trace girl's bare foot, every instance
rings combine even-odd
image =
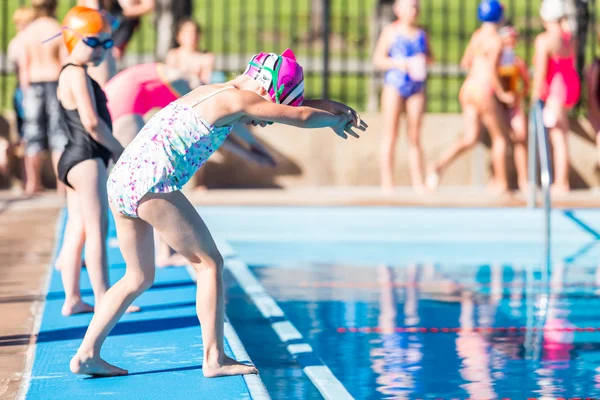
[[[70,369],[72,373],[96,376],[116,376],[127,375],[128,371],[110,364],[98,357],[87,357],[77,354],[70,360]]]
[[[224,355],[222,362],[211,362],[205,361],[202,367],[203,375],[208,378],[224,376],[244,375],[251,374],[258,374],[258,370],[253,366],[240,363]]]
[[[431,192],[436,191],[439,185],[440,178],[439,173],[434,167],[430,167],[428,172],[427,175],[425,184],[428,190],[433,191]]]
[[[90,313],[94,312],[94,307],[91,305],[82,301],[81,299],[74,302],[65,302],[62,308],[61,313],[64,317],[68,316],[85,313]]]
[[[562,195],[566,194],[570,192],[570,186],[567,184],[559,184],[553,183],[555,184],[552,184],[550,189],[552,194],[555,195]]]
[[[395,194],[395,188],[393,184],[382,184],[381,187],[381,189],[384,195],[389,196],[391,196]]]
[[[529,183],[526,179],[525,181],[519,181],[518,184],[519,191],[524,194],[528,194],[529,192]]]
[[[508,185],[506,184],[501,184],[492,180],[488,185],[487,188],[487,192],[492,195],[503,195],[507,193],[508,193]]]
[[[140,312],[141,310],[140,306],[132,305],[126,309],[125,314],[134,313]]]
[[[418,185],[414,185],[413,187],[415,191],[416,194],[422,196],[422,195],[426,195],[428,193],[428,189],[424,184],[420,184]]]

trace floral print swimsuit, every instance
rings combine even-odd
[[[112,170],[108,179],[107,188],[110,205],[119,212],[129,217],[138,218],[137,211],[140,201],[146,193],[167,193],[180,190],[226,139],[231,130],[231,126],[216,127],[208,123],[190,107],[173,102],[153,116],[125,150]],[[229,86],[214,92],[203,98],[194,106],[223,91],[234,87]]]

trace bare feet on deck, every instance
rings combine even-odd
[[[209,362],[205,361],[202,366],[203,374],[205,377],[209,378],[225,376],[244,375],[251,374],[258,374],[258,370],[253,366],[240,363],[224,355],[222,362]]]
[[[61,313],[65,317],[73,315],[86,313],[90,313],[94,312],[94,307],[91,305],[82,301],[83,300],[79,300],[75,302],[71,303],[64,302]]]
[[[96,376],[116,376],[127,375],[128,371],[110,364],[98,357],[85,357],[77,354],[70,360],[70,369],[72,373]]]

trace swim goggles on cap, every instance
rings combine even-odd
[[[97,38],[92,36],[86,37],[80,34],[74,30],[66,26],[62,26],[60,32],[45,40],[41,42],[44,43],[48,42],[62,35],[62,30],[66,29],[71,31],[80,37],[85,44],[92,48],[96,48],[102,45],[105,49],[109,49],[114,46],[114,42],[112,39],[108,39],[101,41]],[[120,21],[110,14],[104,10],[99,10],[100,14],[106,19],[111,26],[112,31],[116,30],[120,25]]]
[[[105,49],[110,49],[114,46],[114,42],[112,38],[106,39],[102,41],[96,37],[92,36],[84,36],[73,30],[67,27],[62,27],[61,30],[66,29],[71,31],[81,38],[82,42],[88,46],[92,48],[96,48],[101,46]],[[62,35],[62,32],[60,32],[55,35],[41,42],[43,43],[48,42]]]
[[[277,64],[277,68],[273,69],[257,63],[250,61],[248,65],[258,68],[258,74],[255,79],[266,86],[272,84],[276,86],[278,79],[280,70],[282,63],[278,62],[280,57],[278,55],[275,63]],[[285,87],[282,83],[275,91],[275,100],[277,104],[281,104],[280,97]],[[273,125],[273,122],[267,122],[268,125]],[[270,76],[266,74],[266,72],[270,73]],[[269,82],[269,78],[271,79]]]
[[[255,79],[264,84],[264,85],[268,85],[272,83],[275,87],[278,80],[280,70],[282,63],[278,62],[280,57],[278,55],[275,63],[277,66],[275,70],[271,68],[265,66],[254,62],[250,60],[249,65],[258,68],[258,74]],[[281,104],[280,97],[285,87],[282,83],[275,91],[275,100],[277,104]],[[270,73],[270,76],[263,72],[263,70]],[[269,78],[271,79],[269,82]]]

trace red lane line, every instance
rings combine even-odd
[[[539,328],[515,327],[477,327],[471,328],[449,327],[397,327],[393,329],[398,333],[456,333],[465,331],[466,332],[488,333],[501,332],[525,332],[530,331],[537,332]],[[600,327],[546,327],[539,329],[548,332],[600,332]],[[379,333],[384,330],[380,327],[339,327],[336,329],[338,333]]]

